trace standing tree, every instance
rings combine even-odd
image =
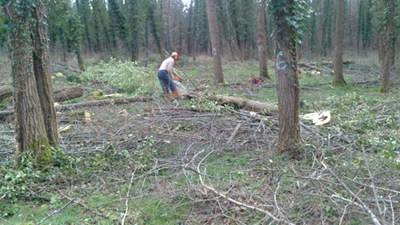
[[[333,85],[338,86],[346,85],[346,83],[344,79],[343,70],[343,44],[344,34],[343,36],[344,30],[344,26],[343,22],[344,14],[344,0],[337,0],[337,7],[336,22],[336,26],[335,55],[334,76]]]
[[[85,66],[82,54],[81,44],[83,35],[80,21],[79,16],[74,12],[69,12],[67,18],[67,28],[66,26],[67,32],[66,31],[67,36],[68,50],[74,52],[76,56],[78,65],[81,71],[85,71],[86,70],[86,66]]]
[[[390,88],[390,74],[391,68],[395,53],[395,48],[394,41],[396,33],[396,26],[395,17],[397,17],[398,11],[396,8],[396,4],[395,0],[384,0],[380,1],[375,1],[375,11],[377,15],[377,23],[380,34],[381,39],[382,49],[381,48],[383,58],[382,63],[382,78],[380,92],[388,92]]]
[[[126,35],[125,22],[125,18],[122,13],[119,5],[118,4],[117,0],[109,0],[108,3],[108,9],[110,24],[110,29],[111,39],[113,47],[121,47],[121,45],[126,45]]]
[[[148,21],[149,25],[148,25],[156,46],[157,48],[158,53],[162,59],[162,48],[161,41],[162,37],[161,36],[161,32],[160,23],[158,23],[156,14],[157,4],[155,0],[151,0],[153,1],[147,1],[147,10],[146,20]]]
[[[267,64],[267,43],[265,27],[265,0],[259,0],[257,8],[257,30],[258,36],[257,40],[258,48],[258,54],[259,72],[260,76],[266,78],[266,79],[270,79],[270,77],[268,73]]]
[[[357,35],[357,52],[360,52],[361,48],[363,50],[368,50],[371,46],[373,42],[373,33],[372,28],[373,30],[372,21],[372,14],[370,9],[372,0],[368,0],[364,1],[360,1],[359,3],[358,10],[358,15],[357,28],[358,26]]]
[[[236,53],[239,48],[237,40],[236,33],[231,15],[230,16],[231,12],[230,3],[226,0],[222,0],[222,14],[224,18],[223,20],[224,24],[223,29],[224,37],[228,43],[229,50],[231,59],[236,60]]]
[[[127,3],[130,12],[128,18],[130,29],[130,51],[131,59],[132,61],[136,61],[138,59],[139,53],[140,42],[142,38],[141,37],[140,27],[141,27],[140,21],[142,8],[141,10],[140,6],[139,1],[135,0],[129,0]]]
[[[194,22],[193,27],[194,25],[194,34],[195,32],[194,40],[195,46],[194,46],[196,53],[205,53],[209,50],[210,36],[209,27],[207,19],[207,10],[206,1],[202,0],[194,0],[193,18]]]
[[[32,30],[32,42],[34,47],[33,56],[33,67],[36,80],[36,86],[38,91],[40,103],[48,139],[51,145],[58,147],[59,145],[57,125],[56,116],[52,94],[53,92],[50,69],[49,70],[48,47],[48,34],[46,16],[46,11],[44,1],[40,0],[35,0],[35,6],[32,15],[33,19]]]
[[[208,18],[209,30],[211,38],[212,49],[212,53],[214,60],[214,69],[215,83],[218,84],[224,83],[224,79],[223,74],[221,59],[220,38],[218,28],[216,13],[215,9],[214,2],[213,0],[208,0],[206,1],[207,9],[207,14]]]
[[[92,15],[91,19],[94,39],[93,42],[93,47],[95,52],[101,52],[105,50],[109,50],[111,45],[109,28],[107,10],[106,6],[103,0],[92,0],[91,4],[92,8]]]
[[[91,52],[93,51],[92,35],[90,31],[90,27],[91,27],[90,23],[91,13],[92,15],[91,9],[91,5],[89,4],[89,0],[76,0],[76,7],[82,23],[84,31],[84,35],[85,45],[87,49]]]
[[[52,92],[51,80],[48,66],[47,49],[48,43],[44,3],[40,0],[35,1],[10,1],[5,3],[4,8],[10,20],[10,28],[9,32],[12,66],[12,73],[14,85],[14,108],[16,119],[17,162],[20,162],[20,157],[22,153],[32,151],[37,164],[42,165],[47,165],[51,163],[51,155],[52,151],[51,146],[55,147],[59,146],[55,113],[53,101],[51,96]]]
[[[298,70],[296,58],[296,43],[300,41],[303,22],[307,9],[305,0],[272,0],[270,4],[276,31],[275,68],[277,79],[277,84],[279,116],[279,131],[278,148],[280,152],[287,152],[296,159],[300,153],[299,145],[301,141],[300,136],[300,127],[299,114],[300,106],[299,102],[300,90],[298,78]]]
[[[79,17],[77,12],[73,10],[70,4],[69,0],[57,1],[58,0],[48,1],[49,11],[48,16],[49,30],[51,45],[54,49],[57,43],[57,37],[59,40],[61,45],[61,49],[63,54],[62,60],[65,64],[67,60],[67,52],[74,52],[77,58],[78,65],[81,71],[85,71],[85,67],[81,51],[82,37],[82,25]]]
[[[194,0],[191,0],[190,3],[190,5],[188,9],[188,16],[187,37],[186,43],[187,45],[187,55],[190,56],[194,55],[193,52],[193,39],[192,37],[194,33],[193,30],[193,6]]]
[[[324,56],[328,56],[328,51],[331,49],[332,45],[332,7],[332,1],[334,0],[322,0],[323,8],[321,14],[322,18],[321,45],[321,55]]]

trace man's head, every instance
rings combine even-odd
[[[179,56],[177,52],[173,52],[172,51],[171,56],[175,61],[179,61]]]

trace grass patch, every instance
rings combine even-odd
[[[399,190],[400,118],[398,101],[400,92],[395,87],[390,94],[380,94],[378,85],[331,87],[331,75],[318,75],[303,73],[300,79],[301,88],[301,99],[306,102],[300,113],[328,110],[332,113],[331,123],[318,127],[304,121],[308,127],[302,127],[302,154],[300,160],[295,161],[275,152],[278,133],[276,117],[268,117],[268,124],[252,117],[231,113],[214,102],[203,99],[180,100],[180,107],[176,108],[161,101],[100,108],[93,116],[91,123],[77,124],[73,131],[63,135],[63,144],[69,147],[70,165],[68,170],[60,169],[53,173],[47,173],[39,179],[19,179],[18,174],[2,171],[0,179],[1,188],[11,183],[34,190],[41,190],[47,195],[37,196],[33,190],[28,199],[25,192],[15,189],[19,194],[12,199],[5,196],[0,204],[2,224],[36,223],[54,211],[63,207],[69,201],[59,191],[77,200],[59,213],[48,219],[44,224],[119,224],[129,203],[126,224],[266,224],[274,223],[261,212],[234,204],[202,186],[199,178],[221,193],[235,200],[275,213],[282,212],[282,218],[293,223],[304,224],[338,224],[343,214],[343,224],[369,224],[373,221],[363,208],[347,204],[355,199],[343,186],[342,182],[357,194],[374,212],[378,212],[369,181],[374,181],[378,188],[379,204],[388,207],[390,199],[400,201],[399,197],[388,190]],[[255,61],[224,63],[226,84],[240,85],[214,87],[213,82],[213,71],[209,59],[199,57],[195,68],[189,61],[185,62],[185,73],[196,84],[203,87],[206,93],[229,95],[276,103],[275,76],[271,67],[270,74],[273,79],[253,88],[247,79],[258,74]],[[154,71],[134,77],[131,86],[118,85],[135,71],[145,72],[151,69],[115,60],[109,62],[93,63],[85,77],[94,83],[101,81],[113,86],[119,90],[136,95],[153,95],[160,92]],[[233,141],[226,143],[238,124],[242,124]],[[385,218],[391,222],[391,216],[388,209]],[[349,84],[358,79],[345,77]],[[399,211],[399,206],[393,204],[394,211]],[[149,79],[149,83],[142,83],[142,79]]]

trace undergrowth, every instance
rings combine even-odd
[[[122,108],[115,107],[112,112],[104,112],[104,118],[80,126],[94,126],[93,130],[71,133],[71,142],[75,144],[73,135],[81,137],[73,149],[53,155],[57,166],[44,170],[38,170],[29,164],[20,170],[15,169],[11,163],[4,166],[0,173],[0,220],[1,224],[37,223],[58,209],[58,213],[45,220],[43,224],[119,224],[125,215],[127,224],[270,224],[290,222],[298,224],[373,224],[368,208],[382,221],[399,223],[397,216],[392,222],[391,215],[398,215],[400,208],[395,203],[399,201],[400,137],[399,91],[395,89],[388,95],[379,94],[376,87],[351,86],[338,88],[319,84],[329,82],[331,77],[323,75],[304,74],[300,80],[302,87],[312,87],[301,91],[301,97],[305,104],[301,109],[301,114],[312,112],[330,111],[332,116],[330,123],[317,127],[307,121],[302,121],[302,155],[298,162],[276,152],[275,146],[278,134],[278,118],[268,117],[268,121],[232,112],[236,108],[228,106],[220,107],[218,103],[201,98],[195,99],[180,99],[180,109],[160,104],[146,105],[147,112],[143,114],[143,105],[131,104],[126,112],[134,114],[126,117],[122,125],[117,123]],[[155,73],[131,63],[113,60],[109,63],[101,62],[89,68],[83,76],[91,82],[104,82],[122,91],[138,95],[150,95],[159,89]],[[214,88],[204,81],[207,92],[219,94],[234,94],[262,101],[276,101],[276,87],[242,85],[239,90],[228,87]],[[227,73],[227,83],[247,82],[247,78],[258,74],[250,62],[242,65],[233,65]],[[200,78],[201,72],[197,67],[186,71],[197,85],[203,79],[212,80],[211,74]],[[110,124],[115,127],[108,133],[94,132]],[[282,221],[277,223],[261,210],[270,212]],[[237,204],[229,199],[252,206],[256,209]],[[232,135],[232,142],[226,141]],[[236,126],[237,134],[233,135]]]
[[[117,60],[113,57],[108,63],[101,61],[93,66],[89,66],[85,72],[80,75],[83,79],[88,81],[94,83],[102,82],[115,88],[119,92],[123,92],[139,96],[142,95],[151,95],[155,92],[157,83],[157,77],[155,72],[147,67],[141,66],[135,62]]]

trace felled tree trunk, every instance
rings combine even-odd
[[[77,98],[82,96],[84,91],[82,87],[78,86],[73,86],[75,87],[70,87],[59,90],[54,91],[53,93],[53,97],[55,102],[60,102],[72,99]]]
[[[81,108],[86,107],[98,106],[115,105],[128,104],[138,102],[146,102],[154,100],[154,98],[150,97],[131,97],[129,98],[114,99],[96,100],[83,102],[71,104],[61,105],[59,105],[55,107],[56,111],[61,111],[72,110]],[[8,110],[6,111],[0,111],[0,120],[4,119],[5,118],[14,114],[14,110]]]
[[[70,87],[59,90],[54,91],[53,94],[53,98],[55,102],[60,102],[80,97],[83,95],[84,90],[79,86],[73,86],[75,87]],[[4,86],[0,87],[0,101],[7,98],[12,96],[13,94],[13,88],[10,86]]]
[[[238,107],[265,115],[277,115],[278,113],[278,108],[276,105],[269,103],[261,102],[253,100],[235,97],[230,96],[218,95],[206,95],[205,93],[199,92],[194,92],[189,94],[188,95],[188,96],[193,98],[198,97],[202,97],[206,98],[210,100],[213,100],[221,102],[223,104],[232,104]]]
[[[11,86],[5,85],[7,86],[1,86],[0,89],[0,101],[10,97],[13,95],[13,87]]]

